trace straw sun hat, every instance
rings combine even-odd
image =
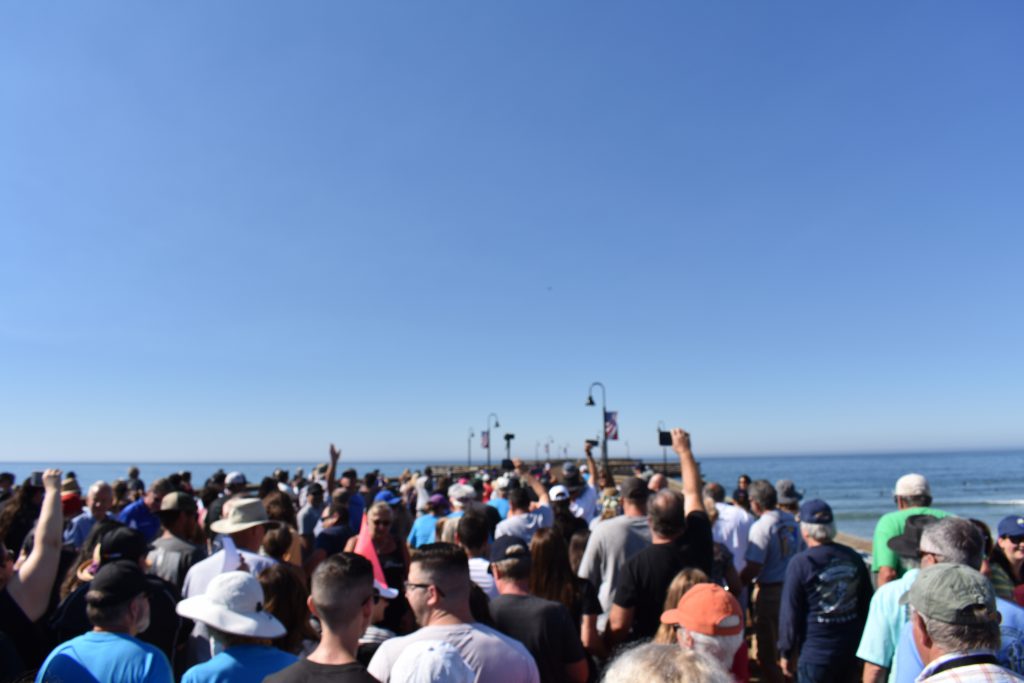
[[[285,635],[286,629],[278,619],[263,609],[264,594],[262,586],[256,578],[245,572],[233,571],[216,576],[210,583],[205,594],[184,599],[177,606],[177,613],[182,616],[205,624],[224,633],[259,638],[273,639]]]

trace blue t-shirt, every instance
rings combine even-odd
[[[762,514],[750,528],[745,560],[763,565],[757,579],[760,584],[780,583],[784,580],[788,563],[793,556],[806,548],[800,533],[799,526],[793,515],[783,510],[773,509]]]
[[[156,537],[161,527],[160,519],[145,505],[143,498],[129,505],[119,514],[118,521],[138,530],[143,534],[147,543],[151,543]]]
[[[48,655],[36,677],[35,682],[100,681],[107,683],[173,683],[173,673],[167,658],[160,649],[124,633],[90,631],[59,645]]]
[[[187,670],[182,678],[182,683],[248,683],[252,681],[262,681],[265,677],[293,664],[298,658],[294,655],[275,648],[261,645],[236,645],[218,654],[208,661],[194,666]]]
[[[502,519],[506,519],[508,514],[509,506],[508,500],[504,498],[491,498],[487,504],[498,510]]]
[[[866,566],[859,554],[845,546],[831,543],[812,547],[794,556],[788,564],[780,606],[778,647],[781,655],[792,657],[798,647],[800,662],[821,665],[835,665],[852,660],[867,616],[872,593],[871,579]]]
[[[1019,674],[1024,673],[1024,609],[997,596],[997,609],[1001,616],[1000,630],[1001,634],[1001,646],[997,656],[999,664]],[[913,683],[923,670],[924,666],[914,642],[912,631],[913,625],[909,620],[903,627],[895,659],[895,670],[890,678],[898,683]]]
[[[436,524],[439,518],[431,514],[426,514],[421,516],[414,521],[410,532],[407,541],[411,548],[417,548],[423,545],[429,544],[435,542],[435,530]]]

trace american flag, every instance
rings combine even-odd
[[[485,448],[485,449],[489,447],[489,430],[483,430],[481,433],[481,448]]]
[[[617,410],[613,412],[609,411],[605,411],[605,436],[607,440],[618,440]]]

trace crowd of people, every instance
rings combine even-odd
[[[675,428],[671,443],[681,465],[679,482],[640,467],[630,476],[617,477],[597,466],[587,442],[584,462],[529,467],[517,459],[504,470],[406,472],[395,478],[339,468],[341,453],[331,444],[328,461],[306,473],[278,471],[256,483],[240,472],[219,471],[199,487],[182,471],[145,484],[136,467],[116,483],[92,482],[83,490],[74,474],[45,469],[20,483],[0,472],[0,681],[172,682],[195,683],[324,681],[402,683],[666,682],[1024,681],[1024,516],[1006,517],[993,533],[983,522],[956,517],[933,505],[929,483],[920,473],[903,475],[893,486],[894,509],[877,520],[870,558],[838,541],[836,519],[827,501],[805,498],[793,481],[740,478],[730,496],[721,482],[703,481],[687,433]]]

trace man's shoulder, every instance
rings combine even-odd
[[[307,659],[300,659],[283,669],[266,677],[263,683],[298,683],[302,681],[313,680],[318,681],[322,680],[343,681],[350,683],[376,683],[377,679],[373,678],[361,664],[357,663],[330,665],[311,662]]]
[[[1019,681],[1024,681],[1023,677],[1010,670],[996,664],[980,663],[949,669],[927,677],[928,683],[1015,683]]]

